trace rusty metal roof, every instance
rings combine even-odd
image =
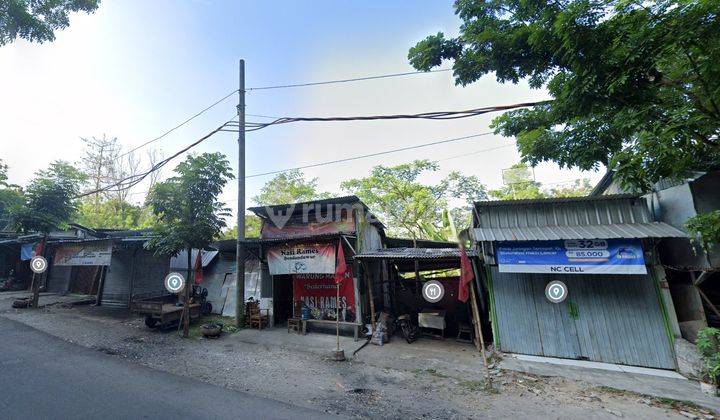
[[[353,256],[357,259],[393,259],[398,260],[402,259],[409,260],[428,260],[451,259],[460,259],[460,250],[457,248],[406,248],[387,248],[364,252]],[[466,250],[468,256],[477,256],[477,253],[473,250]]]
[[[528,200],[512,200],[475,203],[476,216],[473,234],[476,241],[517,241],[540,240],[582,239],[641,238],[687,237],[686,233],[665,223],[654,221],[645,200],[635,195],[610,195],[590,197]]]

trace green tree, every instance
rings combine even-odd
[[[9,167],[0,158],[0,230],[2,230],[10,228],[11,220],[11,214],[14,208],[20,207],[24,202],[24,197],[22,189],[19,186],[7,183],[8,177],[7,172]]]
[[[475,200],[486,198],[484,187],[477,178],[464,176],[456,172],[450,174],[435,185],[425,185],[418,181],[419,177],[426,172],[434,172],[439,170],[439,164],[426,160],[417,160],[411,163],[391,167],[375,166],[368,177],[343,181],[341,188],[356,195],[375,211],[382,220],[387,223],[391,233],[405,235],[415,239],[454,239],[450,233],[450,222],[447,215],[449,200],[458,199],[466,205]]]
[[[570,185],[565,184],[565,185],[549,189],[547,194],[552,197],[580,197],[587,196],[591,193],[593,189],[593,185],[591,184],[590,179],[584,178],[573,181]]]
[[[571,0],[557,2],[501,0],[456,0],[455,11],[463,21],[459,36],[451,39],[440,33],[428,37],[409,50],[408,59],[418,70],[428,70],[441,64],[444,59],[452,60],[456,84],[467,85],[492,72],[500,83],[527,80],[532,88],[545,88],[553,99],[530,108],[510,111],[493,121],[496,132],[515,137],[523,160],[533,165],[545,161],[554,161],[562,167],[575,167],[586,170],[595,169],[601,164],[617,170],[618,179],[626,186],[647,190],[651,183],[663,178],[680,178],[692,171],[704,171],[720,167],[720,56],[720,2],[713,0],[692,1],[666,0],[651,2],[616,0],[595,1]]]
[[[88,13],[93,13],[98,7],[100,0],[4,0],[0,2],[0,46],[10,43],[19,37],[29,41],[41,43],[55,40],[54,30],[67,28],[70,22],[69,13],[82,11]]]
[[[257,238],[260,236],[261,224],[261,220],[258,216],[250,214],[245,214],[245,238]],[[218,238],[220,240],[237,239],[237,224],[231,228],[222,231]]]
[[[187,250],[188,285],[185,289],[185,302],[189,301],[189,284],[192,284],[191,253],[192,248],[201,249],[206,248],[221,232],[226,225],[224,218],[230,216],[229,210],[217,198],[228,181],[233,178],[230,165],[225,155],[218,153],[205,153],[198,156],[191,156],[174,168],[177,175],[155,185],[146,200],[159,220],[154,230],[156,235],[147,243],[149,248],[162,255],[175,255],[182,250]],[[187,338],[189,330],[189,315],[186,304],[183,311],[183,335]]]
[[[303,173],[298,170],[292,170],[278,174],[266,183],[261,189],[260,194],[253,197],[253,201],[262,206],[285,204],[309,201],[330,197],[330,194],[323,192],[318,192],[317,185],[317,178],[306,180]]]
[[[541,184],[535,181],[532,171],[525,163],[519,163],[512,166],[504,172],[504,186],[499,189],[489,191],[490,197],[501,200],[526,199],[534,199],[547,197],[541,190]]]
[[[72,220],[77,210],[76,197],[87,178],[85,174],[66,162],[60,161],[52,162],[48,169],[37,172],[35,177],[26,188],[24,204],[13,208],[10,218],[14,228],[22,232],[38,232],[46,235],[54,229],[62,229]]]
[[[117,199],[111,199],[97,202],[95,197],[91,197],[90,199],[84,200],[78,205],[78,211],[74,220],[78,224],[92,228],[113,229],[142,229],[154,227],[155,217],[150,207],[134,205],[127,202],[121,202]]]

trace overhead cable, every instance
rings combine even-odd
[[[312,86],[334,84],[371,80],[396,77],[432,73],[445,72],[452,71],[452,69],[436,69],[438,70],[420,71],[406,72],[363,77],[343,79],[325,81],[304,83],[280,85],[251,87],[245,89],[247,91],[267,90],[276,89],[291,88]]]

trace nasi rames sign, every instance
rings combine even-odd
[[[641,242],[636,239],[595,239],[591,240],[524,241],[514,242],[498,242],[496,248],[497,260],[500,272],[509,273],[585,274],[647,274]]]
[[[299,244],[284,246],[272,247],[267,250],[267,257],[270,275],[299,274],[307,273],[320,274],[331,274],[335,272],[335,245],[328,243],[321,244]]]

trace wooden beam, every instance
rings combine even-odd
[[[698,292],[701,297],[714,313],[719,317],[720,317],[720,312],[699,287],[697,287]]]

